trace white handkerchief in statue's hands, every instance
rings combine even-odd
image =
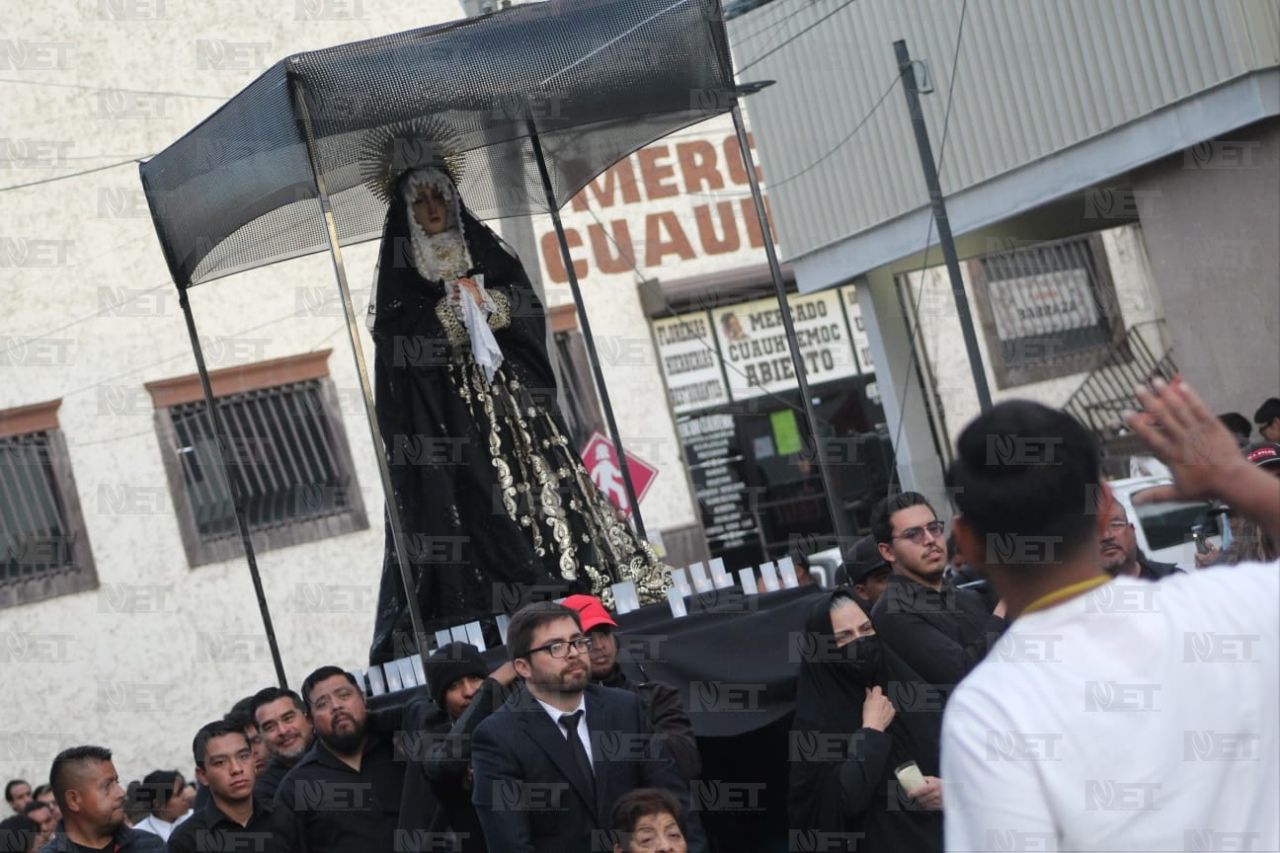
[[[479,274],[473,277],[483,298],[484,306],[478,304],[469,291],[459,285],[455,285],[462,291],[459,295],[462,307],[463,321],[468,331],[474,360],[483,370],[488,381],[492,382],[497,370],[503,362],[503,354],[488,324],[487,315],[492,305],[492,301],[483,288],[483,275]]]

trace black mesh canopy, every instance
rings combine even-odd
[[[531,121],[542,144],[558,207],[621,157],[685,126],[731,109],[735,96],[727,41],[717,0],[550,0],[484,16],[293,56],[273,66],[200,125],[140,167],[144,188],[173,279],[181,288],[328,248],[295,89],[301,89],[314,128],[317,165],[331,199],[342,245],[380,237],[386,205],[365,183],[368,140],[412,120],[426,121],[460,165],[459,188],[468,207],[483,220],[548,210],[530,141]]]

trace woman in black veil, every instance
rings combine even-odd
[[[375,346],[376,408],[425,629],[432,632],[510,609],[528,587],[594,594],[611,603],[610,583],[633,580],[643,602],[659,599],[670,580],[648,543],[638,540],[591,481],[572,446],[556,402],[556,381],[545,343],[545,313],[517,255],[464,207],[456,182],[459,160],[446,155],[444,146],[418,136],[411,169],[395,167],[405,140],[387,137],[375,153],[371,185],[389,204],[370,307],[370,326]],[[408,652],[394,637],[413,637],[389,521],[371,662],[378,663]]]
[[[839,588],[816,602],[806,623],[792,736],[788,814],[791,831],[811,834],[812,849],[866,853],[905,853],[942,851],[942,822],[936,796],[908,796],[897,780],[894,769],[913,760],[936,792],[940,706],[935,709],[922,680],[897,655],[881,644],[868,617],[849,589]],[[889,697],[895,697],[903,707],[895,708]]]

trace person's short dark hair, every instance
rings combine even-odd
[[[33,843],[40,832],[40,827],[38,823],[24,814],[12,816],[0,821],[0,853],[28,853]],[[46,809],[48,804],[42,804]]]
[[[633,790],[618,798],[611,811],[610,825],[615,835],[615,840],[622,845],[628,843],[620,836],[634,833],[637,824],[644,817],[666,813],[671,815],[675,819],[683,834],[687,834],[684,812],[675,796],[663,789],[653,788],[642,788]]]
[[[1016,400],[998,404],[971,422],[959,435],[955,459],[947,471],[946,483],[963,518],[986,541],[986,561],[990,564],[1034,563],[1063,560],[1091,539],[1096,528],[1100,475],[1100,449],[1093,434],[1068,414],[1035,402]]]
[[[52,793],[52,788],[49,784],[45,783],[37,786],[33,789],[33,797],[38,798],[48,793]]]
[[[238,700],[225,715],[224,719],[243,730],[250,726],[256,727],[256,722],[251,713],[251,708],[254,696],[250,695]]]
[[[1252,432],[1252,426],[1248,420],[1241,414],[1237,412],[1229,412],[1219,416],[1220,422],[1231,432],[1247,442]]]
[[[568,617],[582,630],[578,612],[555,602],[545,601],[529,604],[517,611],[512,617],[507,630],[507,648],[509,657],[512,661],[528,656],[532,647],[532,636],[539,627]]]
[[[893,535],[892,515],[898,511],[911,507],[923,505],[934,511],[931,505],[925,496],[919,493],[911,491],[904,491],[887,497],[876,503],[872,510],[870,521],[872,534],[877,543],[891,544]]]
[[[178,770],[154,770],[143,777],[136,790],[136,805],[141,809],[145,809],[154,813],[165,807],[175,794],[175,783],[184,777]]]
[[[1280,398],[1273,397],[1266,400],[1255,413],[1253,419],[1255,424],[1259,426],[1264,426],[1270,424],[1275,418],[1280,418]]]
[[[880,554],[873,536],[868,535],[860,538],[850,549],[846,558],[836,570],[836,586],[851,585],[865,582],[870,576],[881,570],[889,570],[890,566]]]
[[[302,684],[300,691],[305,710],[308,716],[311,712],[310,693],[318,683],[336,676],[342,676],[355,688],[363,693],[358,683],[353,675],[340,667],[333,665],[326,665],[318,668],[308,675]]]
[[[296,692],[276,686],[269,686],[257,692],[250,698],[249,709],[250,719],[256,724],[256,712],[261,707],[282,698],[290,699],[298,710],[305,712],[306,708],[302,699]]]
[[[110,750],[103,747],[92,745],[83,745],[63,750],[56,756],[51,765],[49,777],[56,801],[61,809],[66,810],[65,793],[71,786],[71,777],[77,768],[89,762],[108,762],[112,760],[112,754]]]
[[[234,734],[238,734],[248,739],[242,726],[238,726],[224,717],[223,719],[210,722],[200,728],[193,739],[192,749],[195,766],[203,769],[206,750],[208,741],[214,738]]]
[[[5,800],[11,804],[13,803],[13,788],[14,788],[20,785],[26,785],[30,788],[30,784],[24,779],[17,779],[16,778],[8,781],[5,786],[4,792]]]
[[[51,804],[37,800],[33,798],[23,809],[22,814],[29,815],[37,811],[51,808]]]

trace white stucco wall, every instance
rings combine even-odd
[[[193,373],[196,366],[133,163],[84,176],[0,194],[0,233],[6,250],[0,274],[0,409],[62,397],[60,417],[101,587],[97,590],[0,611],[0,678],[6,686],[4,720],[0,722],[0,777],[43,781],[57,749],[93,741],[115,749],[120,774],[129,780],[157,767],[179,767],[191,778],[190,739],[199,725],[222,714],[235,700],[275,680],[244,560],[187,568],[143,382]],[[7,6],[0,45],[0,129],[0,186],[11,186],[152,154],[183,134],[275,60],[287,54],[456,18],[461,9],[445,0],[400,5],[354,0],[62,0]],[[211,369],[328,347],[370,526],[367,531],[258,555],[290,683],[324,662],[358,667],[366,658],[382,554],[382,503],[375,462],[339,315],[317,298],[336,289],[328,256],[317,256],[223,280],[194,290],[192,298]],[[348,251],[355,288],[368,289],[373,245]]]

